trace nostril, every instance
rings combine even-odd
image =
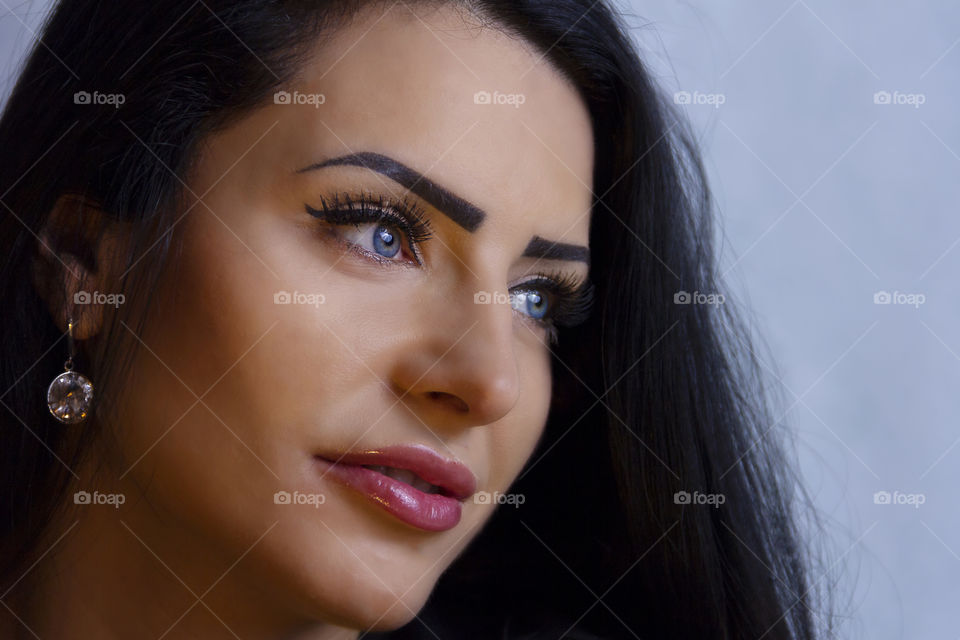
[[[469,407],[462,399],[455,395],[445,392],[431,391],[426,393],[429,398],[448,405],[455,410],[464,413],[469,411]]]

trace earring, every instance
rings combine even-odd
[[[50,384],[47,391],[47,402],[51,414],[62,423],[73,424],[83,421],[87,416],[91,408],[93,397],[93,384],[87,377],[72,370],[75,351],[73,336],[73,323],[71,318],[68,322],[68,343],[69,355],[64,364],[65,371],[57,376]]]

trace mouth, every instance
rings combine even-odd
[[[314,457],[323,472],[321,477],[327,476],[365,496],[374,504],[400,520],[419,529],[430,531],[444,531],[458,525],[461,515],[461,503],[476,492],[476,477],[463,463],[445,458],[428,447],[420,445],[400,445],[370,450],[318,454]]]
[[[450,497],[454,497],[448,490],[434,484],[427,482],[411,470],[385,466],[381,465],[361,465],[366,469],[373,471],[407,484],[424,493],[431,494],[438,494]]]

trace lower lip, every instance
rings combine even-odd
[[[419,490],[408,484],[362,466],[336,463],[317,457],[322,472],[344,485],[362,493],[376,504],[398,519],[412,526],[429,531],[445,531],[453,528],[459,523],[461,516],[461,504],[457,499],[439,494],[430,494]]]

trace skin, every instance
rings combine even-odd
[[[319,46],[288,91],[325,94],[324,105],[267,103],[207,140],[190,181],[189,212],[175,228],[182,250],[164,275],[146,330],[131,338],[139,348],[121,392],[97,409],[106,434],[73,488],[124,493],[123,506],[78,506],[56,532],[69,531],[32,575],[34,598],[17,613],[40,637],[104,637],[229,638],[356,638],[359,628],[392,629],[412,620],[439,577],[488,520],[496,506],[465,501],[460,524],[446,532],[428,532],[409,526],[317,471],[313,454],[403,443],[421,443],[470,467],[481,490],[507,492],[543,433],[550,402],[550,358],[544,330],[508,304],[472,304],[475,291],[503,291],[543,270],[586,276],[586,263],[522,257],[533,235],[578,245],[588,244],[593,141],[587,110],[571,86],[524,43],[469,21],[452,9],[395,8],[362,14]],[[485,211],[486,219],[472,234],[416,196],[435,232],[420,248],[425,265],[391,266],[345,249],[342,238],[362,238],[345,227],[337,237],[303,210],[338,191],[355,188],[403,197],[407,189],[368,169],[341,165],[298,174],[297,170],[327,158],[365,150],[393,157]],[[79,338],[97,342],[104,321],[100,310],[80,310]],[[473,95],[482,90],[524,94],[522,106],[474,104]],[[324,304],[273,305],[273,294],[280,290],[324,294]],[[273,494],[282,490],[325,495],[322,506],[274,504]],[[62,277],[69,286],[95,288],[109,268]]]

